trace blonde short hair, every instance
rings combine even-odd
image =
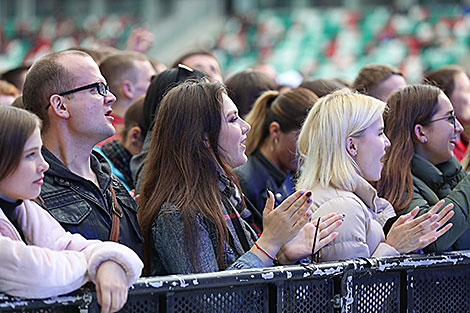
[[[302,127],[298,140],[298,147],[300,158],[300,174],[297,184],[297,189],[309,189],[319,184],[323,187],[331,186],[345,190],[353,191],[355,187],[355,173],[361,173],[357,165],[346,149],[346,138],[351,137],[360,137],[366,129],[381,117],[387,104],[375,98],[357,93],[347,89],[342,89],[319,99],[311,109]]]

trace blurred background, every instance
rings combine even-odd
[[[39,57],[50,52],[77,46],[92,48],[104,48],[109,47],[138,50],[168,65],[190,48],[208,48],[214,51],[222,66],[225,78],[235,72],[263,63],[278,75],[300,75],[304,77],[341,78],[351,81],[363,65],[370,63],[383,63],[396,66],[403,71],[409,83],[419,81],[424,71],[448,64],[458,64],[470,71],[470,0],[457,1],[413,0],[198,0],[0,0],[0,73],[23,64],[29,65]]]

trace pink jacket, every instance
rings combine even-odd
[[[77,289],[90,280],[94,282],[97,269],[102,262],[112,259],[124,268],[130,286],[137,280],[143,267],[143,263],[133,251],[125,246],[112,242],[103,242],[96,240],[87,240],[79,234],[73,234],[66,232],[57,221],[35,203],[28,200],[16,208],[18,223],[22,230],[27,244],[23,242],[18,232],[7,218],[2,210],[0,210],[0,291],[15,296],[30,298],[44,298],[68,293]]]
[[[336,261],[350,258],[365,257],[370,257],[395,256],[400,254],[397,250],[384,242],[385,237],[383,230],[383,226],[387,220],[395,215],[395,211],[389,202],[382,198],[379,198],[375,189],[366,181],[361,176],[356,175],[356,189],[354,192],[338,189],[333,187],[323,188],[318,185],[312,189],[312,209],[315,213],[311,216],[314,223],[318,217],[333,212],[345,214],[343,225],[338,228],[339,235],[330,243],[320,250],[319,256],[321,261]]]

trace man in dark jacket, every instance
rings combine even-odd
[[[90,239],[115,240],[131,248],[142,257],[142,239],[136,216],[138,206],[117,178],[112,176],[110,167],[106,160],[96,152],[92,152],[93,145],[113,135],[115,130],[112,124],[111,106],[116,100],[115,96],[109,91],[104,78],[101,74],[97,65],[89,55],[79,51],[69,50],[49,54],[36,62],[27,74],[23,94],[24,107],[39,116],[42,121],[43,154],[50,167],[45,174],[41,195],[37,200],[65,229],[73,233],[79,233]]]

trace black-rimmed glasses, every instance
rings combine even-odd
[[[102,82],[97,82],[87,85],[83,86],[73,89],[60,93],[57,95],[63,96],[81,91],[89,89],[96,88],[98,92],[101,96],[106,97],[109,90],[109,86]],[[46,107],[47,110],[50,105],[50,102]]]
[[[442,120],[446,120],[452,124],[455,130],[456,126],[456,118],[455,114],[452,113],[451,115],[444,117],[429,121],[429,123],[430,123]]]

